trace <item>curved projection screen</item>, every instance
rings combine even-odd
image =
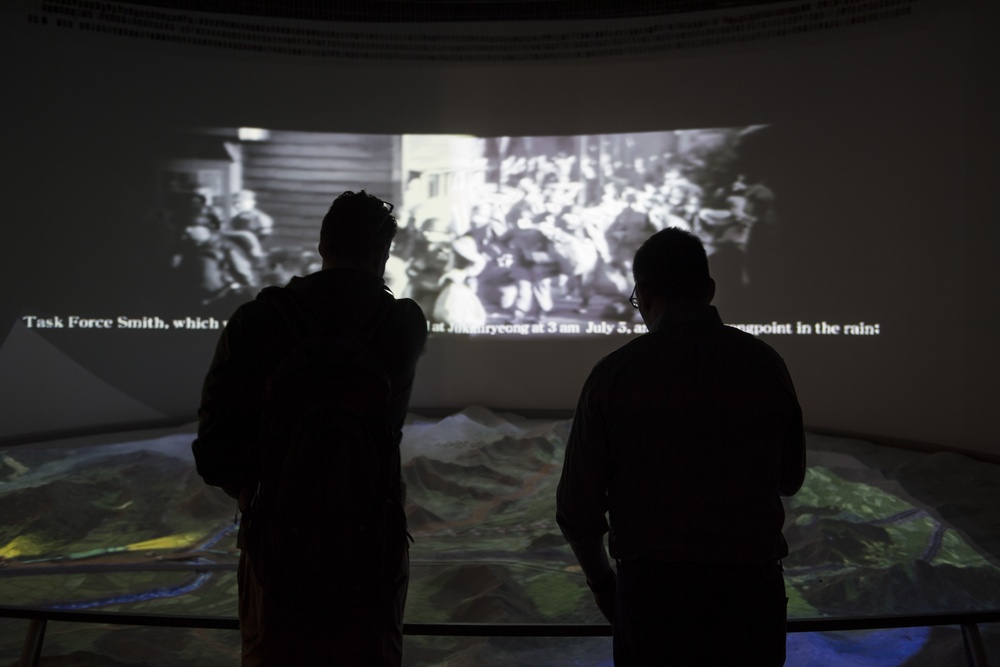
[[[19,315],[22,327],[65,339],[87,331],[129,330],[184,331],[219,328],[236,307],[263,289],[321,269],[316,247],[321,219],[331,200],[329,177],[338,169],[356,173],[365,187],[394,202],[400,227],[386,269],[386,282],[397,296],[415,299],[426,313],[431,333],[526,337],[643,334],[647,328],[630,304],[632,257],[646,237],[669,226],[693,232],[703,240],[727,312],[741,316],[738,326],[754,334],[879,336],[881,323],[775,322],[781,287],[777,271],[809,248],[796,245],[796,231],[780,224],[781,199],[768,185],[760,147],[780,130],[756,127],[545,137],[478,137],[447,135],[372,135],[218,128],[170,132],[161,155],[148,155],[155,195],[144,214],[142,235],[124,253],[148,260],[147,273],[134,296],[145,304],[134,314],[109,309],[114,297],[100,292],[65,313],[42,308]],[[860,314],[879,315],[876,309],[860,308]]]
[[[3,134],[12,160],[1,357],[4,436],[194,416],[201,381],[219,331],[234,308],[261,288],[316,269],[319,222],[335,195],[362,188],[393,203],[400,225],[386,277],[396,294],[418,300],[432,324],[411,405],[418,408],[455,409],[473,404],[535,412],[570,410],[588,370],[600,357],[646,329],[629,304],[631,255],[644,238],[667,225],[689,229],[704,240],[718,288],[715,302],[724,320],[764,338],[786,358],[811,426],[988,450],[987,425],[973,408],[984,403],[986,380],[978,375],[974,315],[960,298],[969,279],[969,258],[986,252],[969,241],[979,226],[966,180],[977,154],[967,128],[976,68],[970,68],[970,16],[959,2],[947,10],[928,3],[904,19],[837,32],[671,54],[518,64],[351,62],[234,53],[190,46],[144,43],[5,20],[4,52],[21,95]]]

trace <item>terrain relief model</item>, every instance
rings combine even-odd
[[[236,503],[199,479],[190,452],[193,428],[170,433],[16,446],[0,451],[0,605],[228,617],[236,617]],[[1000,469],[954,453],[926,454],[877,447],[863,441],[808,435],[809,467],[802,491],[786,501],[785,535],[792,553],[784,562],[790,619],[1000,609],[1000,538],[992,528],[1000,523]],[[439,420],[410,416],[405,427],[401,458],[407,488],[412,570],[405,617],[407,623],[604,623],[572,553],[556,526],[554,502],[570,421],[527,419],[473,407]],[[235,631],[49,623],[41,664],[66,665],[238,665],[239,639]],[[454,667],[461,665],[611,665],[611,638],[424,637],[410,635],[404,646],[404,665]],[[877,633],[789,635],[789,665],[837,664],[838,652],[869,651],[868,665],[932,665],[957,632],[913,628]],[[21,654],[28,621],[0,620],[0,665],[14,664]]]

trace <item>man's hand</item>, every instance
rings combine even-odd
[[[251,487],[242,487],[238,496],[238,506],[241,513],[248,510],[255,496],[255,490]]]
[[[254,490],[250,487],[242,487],[236,484],[231,484],[220,487],[228,496],[237,500],[240,512],[245,512],[249,507],[254,496]]]
[[[596,604],[609,623],[612,623],[614,610],[617,582],[616,572],[609,569],[602,579],[597,582],[587,582],[593,593]]]
[[[571,547],[587,579],[587,585],[594,594],[596,604],[604,616],[611,622],[613,614],[617,580],[616,572],[611,566],[602,538],[595,541],[583,544],[570,542]]]

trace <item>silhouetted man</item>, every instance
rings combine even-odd
[[[193,446],[199,472],[208,484],[218,486],[238,500],[243,516],[240,529],[239,602],[243,665],[400,665],[402,617],[408,581],[408,548],[398,446],[416,366],[426,338],[426,319],[413,300],[396,300],[383,284],[383,273],[397,225],[391,206],[363,192],[345,192],[333,202],[322,223],[319,246],[323,269],[304,278],[294,277],[286,287],[269,288],[237,310],[223,332],[203,388],[198,437]],[[329,362],[328,357],[306,358],[301,383],[288,369],[291,355],[307,354],[305,341],[339,341],[375,358],[372,376],[386,381],[382,410],[387,455],[378,455],[371,470],[359,468],[352,451],[346,450],[342,461],[329,461],[329,450],[308,448],[311,441],[295,431],[312,425],[283,423],[273,394],[300,389],[311,369]],[[350,503],[359,493],[344,495],[344,476],[364,484],[379,477],[376,468],[388,479],[381,507],[374,507],[385,531],[375,531],[375,548],[345,520],[343,526],[326,524],[320,509],[326,499],[339,497]],[[316,500],[288,514],[287,499],[303,489],[274,487],[274,466],[280,466],[282,473],[313,474],[329,482],[312,491]],[[290,552],[300,563],[275,568],[274,550],[288,547],[287,541],[319,526],[326,528],[302,543],[330,546]],[[344,446],[337,432],[323,434],[325,415],[343,407],[318,405],[310,416],[331,446]],[[352,378],[320,376],[305,400],[325,391],[325,384],[346,383],[345,397],[357,396]],[[291,592],[286,582],[319,567],[315,582],[309,573],[300,592]],[[306,461],[293,462],[270,441],[296,449]],[[342,554],[358,557],[359,569],[343,567]],[[325,585],[336,591],[341,581],[346,595],[322,597]],[[297,519],[303,522],[284,538],[282,532]],[[319,605],[305,599],[320,591]],[[293,413],[298,406],[280,402]]]
[[[781,533],[784,513],[779,495],[793,495],[803,483],[805,463],[802,415],[784,362],[772,348],[750,335],[724,325],[711,303],[715,290],[703,246],[695,235],[670,227],[651,236],[636,252],[633,265],[635,288],[631,301],[651,330],[601,360],[592,370],[579,398],[557,495],[557,520],[581,565],[599,608],[613,625],[615,666],[678,665],[780,665],[784,663],[786,600],[780,561],[789,551]],[[611,566],[603,541],[605,532],[617,572]]]

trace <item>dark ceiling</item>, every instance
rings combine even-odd
[[[625,56],[798,36],[909,16],[914,0],[528,0],[34,0],[38,9],[27,14],[29,23],[120,37],[280,55],[377,60],[480,61],[546,60],[572,58]]]
[[[234,15],[329,21],[387,22],[509,21],[542,20],[605,19],[667,15],[788,3],[774,0],[129,0],[123,4],[179,10],[218,13]]]

